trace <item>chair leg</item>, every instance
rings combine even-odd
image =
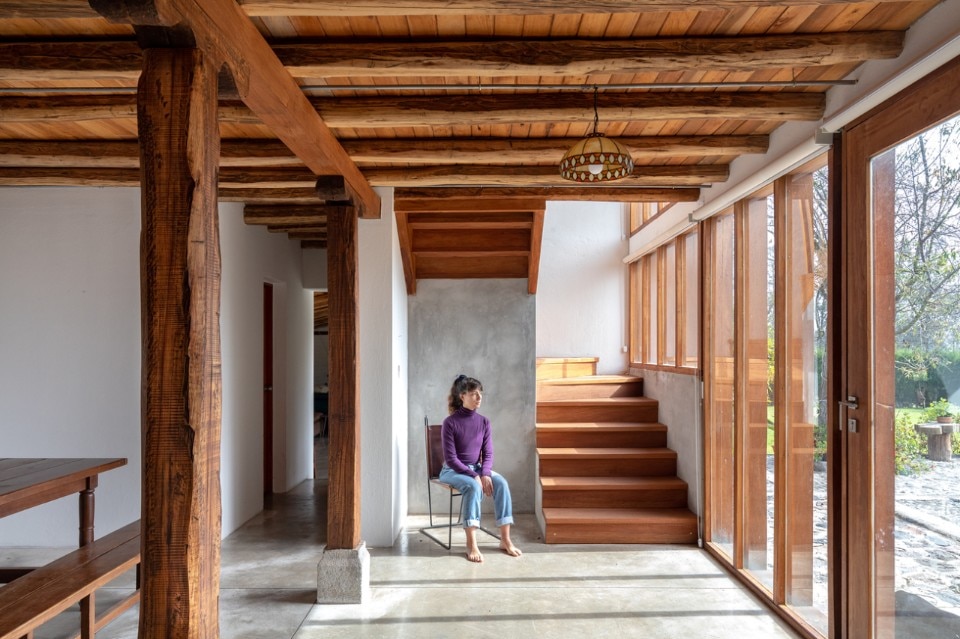
[[[432,500],[431,487],[428,481],[428,500],[430,520],[430,526],[419,528],[419,531],[440,545],[440,546],[449,551],[452,547],[452,529],[455,523],[460,521],[459,516],[457,522],[453,522],[452,515],[453,509],[452,505],[453,497],[458,495],[450,494],[450,508],[448,522],[444,524],[434,524],[432,514]],[[440,528],[448,528],[448,539],[446,543],[440,538],[429,531]]]

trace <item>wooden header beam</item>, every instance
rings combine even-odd
[[[633,202],[693,202],[699,200],[699,188],[639,188],[593,185],[583,186],[537,187],[495,187],[475,186],[453,187],[408,187],[395,189],[394,194],[395,202],[406,200],[428,199],[445,200],[449,198],[475,198],[479,200],[494,198],[504,198],[541,197],[548,201],[610,201]]]

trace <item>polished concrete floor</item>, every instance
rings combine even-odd
[[[797,636],[727,574],[706,553],[694,547],[543,545],[532,515],[519,516],[513,539],[525,552],[518,560],[497,551],[497,540],[480,535],[486,562],[478,566],[464,560],[462,531],[454,532],[454,551],[448,552],[416,531],[426,518],[412,518],[394,548],[370,549],[370,600],[361,605],[316,605],[317,566],[323,549],[326,505],[325,482],[308,481],[284,495],[276,495],[266,509],[228,537],[222,544],[220,628],[223,639],[250,639],[506,637],[513,638],[703,638],[774,639]],[[96,635],[102,639],[136,638],[137,612],[133,608]],[[76,622],[75,613],[65,613],[43,628],[36,639],[66,637]],[[97,602],[104,605],[123,588],[102,590]]]

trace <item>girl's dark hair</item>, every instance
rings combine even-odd
[[[482,383],[477,379],[461,374],[453,382],[448,399],[448,408],[450,415],[463,406],[461,394],[477,390],[483,391]]]

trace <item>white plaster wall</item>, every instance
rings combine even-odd
[[[406,401],[407,393],[406,340],[407,318],[406,297],[396,224],[392,202],[392,189],[377,189],[382,201],[381,219],[359,221],[360,340],[361,504],[361,536],[369,547],[390,547],[399,534],[406,511]]]
[[[490,419],[494,435],[494,468],[510,481],[515,513],[532,513],[534,508],[535,477],[534,472],[536,299],[527,293],[527,281],[520,279],[473,279],[469,280],[420,280],[415,295],[408,298],[409,312],[409,507],[411,514],[427,513],[426,463],[423,425],[425,414],[433,424],[441,423],[447,415],[447,399],[452,382],[461,373],[477,378],[484,384],[485,394],[480,412]],[[492,512],[490,503],[486,503],[484,512]]]
[[[101,475],[96,495],[97,533],[110,531],[140,517],[140,408],[139,189],[0,188],[0,457],[127,457],[128,465]],[[78,520],[76,495],[0,519],[0,545],[67,546],[76,545]]]
[[[140,517],[140,348],[139,246],[140,202],[138,189],[56,188],[0,188],[0,443],[0,456],[29,457],[58,456],[127,456],[129,465],[102,475],[97,491],[96,522],[99,535]],[[275,446],[281,459],[275,486],[289,488],[311,474],[312,299],[300,286],[300,249],[285,238],[243,224],[239,205],[221,207],[223,410],[221,474],[224,536],[262,508],[260,475],[249,470],[261,466],[262,284],[269,279],[279,285],[277,324],[278,364],[287,388],[277,395],[277,415],[286,438]],[[76,497],[70,497],[0,520],[0,546],[68,546],[76,543]]]
[[[572,202],[549,202],[545,214],[536,302],[536,357],[599,357],[598,374],[624,373],[628,363],[623,347],[627,338],[627,318],[625,300],[627,289],[627,268],[621,261],[627,253],[626,217],[622,205],[617,203]]]

